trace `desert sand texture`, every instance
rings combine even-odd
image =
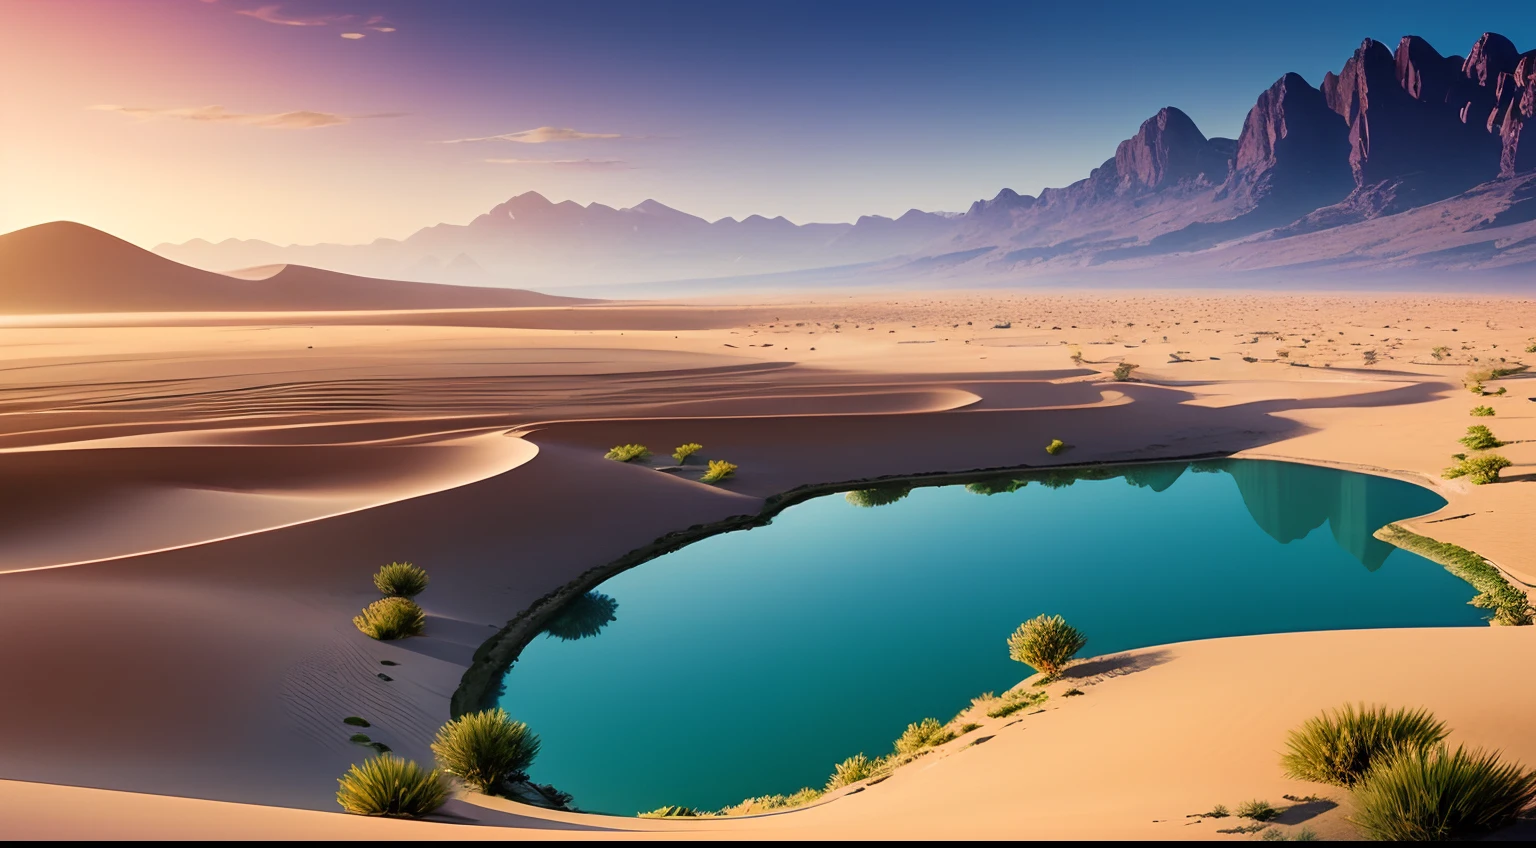
[[[349,743],[345,715],[370,716],[372,737],[421,762],[476,649],[517,613],[586,572],[673,531],[760,511],[766,497],[805,485],[979,469],[1234,454],[1332,464],[1406,478],[1441,492],[1449,505],[1409,526],[1484,554],[1521,582],[1536,581],[1530,529],[1536,498],[1536,384],[1523,373],[1486,384],[1506,394],[1477,398],[1462,385],[1470,369],[1536,360],[1536,302],[1509,298],[1189,293],[946,292],[877,296],[854,293],[736,303],[571,304],[416,311],[384,303],[349,309],[141,309],[17,316],[0,325],[0,471],[5,477],[0,585],[11,614],[0,618],[8,696],[0,708],[0,819],[11,836],[470,838],[646,835],[758,838],[976,836],[1115,838],[1252,838],[1188,815],[1258,797],[1323,795],[1279,824],[1347,836],[1343,792],[1282,779],[1276,759],[1286,730],[1325,707],[1360,699],[1431,707],[1465,740],[1536,765],[1535,685],[1508,671],[1536,661],[1536,628],[1306,633],[1170,645],[1083,665],[1082,696],[984,732],[988,744],[966,748],[966,738],[857,794],[786,813],[739,820],[657,821],[558,813],[481,798],[458,799],[433,823],[368,820],[337,813],[334,780],[368,751]],[[412,560],[431,571],[425,636],[382,644],[357,633],[349,619],[375,596],[368,575],[389,560]],[[691,440],[741,468],[725,485],[602,459],[621,441],[670,447]],[[1438,477],[1470,423],[1487,423],[1507,442],[1505,483],[1479,487]],[[1139,365],[1129,383],[1110,378],[1122,361]],[[1042,449],[1054,437],[1073,446],[1055,458]],[[1475,404],[1493,405],[1496,418],[1470,418]]]

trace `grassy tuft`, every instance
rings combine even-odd
[[[444,804],[448,796],[448,787],[437,770],[425,770],[412,761],[408,761],[392,754],[383,754],[366,760],[362,765],[353,765],[345,775],[338,779],[337,801],[347,812],[360,815],[402,818],[419,818],[435,811]]]
[[[676,448],[672,454],[673,459],[679,464],[685,464],[689,457],[701,450],[703,446],[697,443],[686,443]]]
[[[635,444],[617,445],[605,454],[606,459],[624,462],[647,459],[652,454],[646,446]]]
[[[425,570],[408,562],[392,562],[382,567],[373,578],[374,585],[384,596],[411,598],[423,592],[429,583],[429,577]]]
[[[1470,450],[1485,450],[1502,447],[1505,443],[1497,438],[1486,425],[1470,425],[1467,435],[1457,440]]]
[[[1003,718],[1025,709],[1037,706],[1047,701],[1049,697],[1046,692],[1036,689],[1019,689],[1007,693],[999,699],[997,704],[987,710],[987,716],[993,718]]]
[[[945,730],[943,725],[935,718],[925,718],[921,722],[910,724],[894,744],[896,754],[910,756],[925,748],[941,745],[955,738],[955,734]]]
[[[709,460],[707,472],[701,477],[701,481],[707,483],[715,483],[732,476],[739,467],[735,464],[721,460]]]
[[[690,807],[674,805],[666,805],[655,810],[637,814],[642,818],[667,818],[696,817],[700,816],[700,812]]]
[[[1122,362],[1116,366],[1113,372],[1113,379],[1120,382],[1131,381],[1133,372],[1141,366],[1126,362]]]
[[[1023,623],[1007,640],[1010,657],[1015,660],[1027,664],[1050,678],[1057,676],[1071,660],[1074,655],[1086,645],[1086,638],[1081,632],[1067,624],[1061,616],[1040,615]]]
[[[1532,625],[1534,611],[1529,598],[1524,591],[1510,584],[1499,570],[1473,551],[1413,533],[1395,524],[1390,524],[1375,533],[1376,538],[1425,557],[1440,564],[1460,579],[1468,583],[1479,593],[1471,602],[1474,606],[1493,611],[1492,622],[1499,625]]]
[[[430,747],[443,771],[457,778],[467,786],[484,793],[494,793],[508,781],[526,779],[525,772],[536,756],[540,745],[538,737],[522,722],[513,721],[503,709],[497,708],[461,716],[443,725]]]
[[[1496,415],[1496,411],[1492,407],[1484,405],[1480,405],[1472,408],[1470,414],[1475,417],[1492,417]]]
[[[420,635],[425,627],[425,613],[419,606],[409,599],[397,597],[388,597],[372,603],[353,619],[354,625],[363,633],[377,640],[385,641]]]
[[[1061,439],[1054,439],[1046,446],[1046,452],[1053,456],[1058,454],[1067,446]]]
[[[860,753],[837,764],[825,787],[826,791],[831,791],[869,778],[874,775],[874,762],[865,755]]]
[[[1258,822],[1266,822],[1278,816],[1280,811],[1264,800],[1255,799],[1239,805],[1236,811],[1238,817],[1251,819]]]
[[[1391,710],[1386,707],[1346,704],[1336,710],[1309,719],[1289,734],[1286,753],[1281,756],[1281,766],[1288,777],[1351,788],[1361,781],[1373,764],[1392,752],[1405,747],[1426,748],[1440,743],[1448,733],[1446,726],[1425,709],[1412,710],[1404,708]]]
[[[1536,801],[1536,776],[1519,765],[1500,762],[1498,754],[1460,748],[1452,752],[1442,745],[1431,748],[1401,750],[1372,768],[1354,792],[1355,814],[1349,818],[1369,839],[1387,841],[1442,841],[1476,836],[1507,827]]]

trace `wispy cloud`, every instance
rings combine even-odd
[[[231,112],[218,105],[199,107],[163,108],[136,107],[113,105],[90,106],[91,110],[115,112],[145,120],[172,119],[206,123],[227,123],[273,129],[313,129],[350,123],[354,120],[403,117],[404,113],[381,113],[357,116],[351,116],[334,113],[303,110],[278,113],[245,113]]]
[[[534,166],[549,166],[577,170],[628,170],[633,168],[629,164],[621,160],[571,159],[534,159],[512,158],[491,158],[483,160],[489,164]]]
[[[584,132],[569,128],[560,128],[548,126],[533,129],[491,136],[448,140],[440,143],[454,144],[502,141],[529,144],[537,144],[553,142],[602,139],[615,139],[634,138],[615,133],[600,133]]]
[[[380,33],[392,33],[398,30],[382,15],[363,16],[355,14],[335,14],[301,15],[286,12],[284,5],[275,3],[248,8],[234,9],[235,14],[252,18],[269,24],[291,27],[314,27],[350,25]],[[341,34],[343,38],[358,39],[365,37],[363,33],[349,32]],[[202,0],[209,4],[218,0]]]

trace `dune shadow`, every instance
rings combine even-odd
[[[1277,824],[1294,825],[1308,821],[1322,814],[1337,808],[1339,804],[1331,799],[1314,797],[1296,803],[1283,809],[1272,821]]]
[[[1091,659],[1072,666],[1061,672],[1059,679],[1092,681],[1124,676],[1165,664],[1173,659],[1173,652],[1166,650],[1155,650],[1137,654],[1123,654]]]

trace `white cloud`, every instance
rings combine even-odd
[[[448,144],[474,143],[492,141],[504,141],[528,144],[599,139],[615,139],[630,138],[616,133],[600,133],[584,132],[569,128],[560,128],[548,126],[533,129],[492,136],[456,139],[440,142]]]
[[[274,129],[312,129],[345,124],[357,119],[402,117],[403,113],[383,113],[359,116],[304,110],[276,113],[243,113],[231,112],[219,105],[162,109],[157,108],[110,105],[97,105],[89,108],[98,111],[109,111],[136,117],[142,120],[173,119],[205,123],[228,123]]]

